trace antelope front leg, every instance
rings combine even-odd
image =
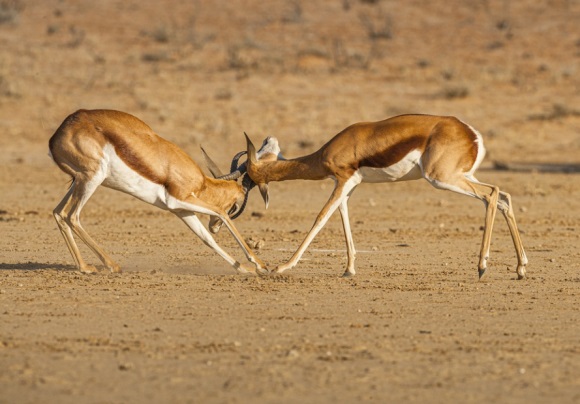
[[[220,214],[211,206],[194,196],[190,196],[187,201],[181,201],[175,198],[169,198],[168,208],[185,222],[196,235],[201,238],[204,243],[213,249],[229,263],[240,272],[246,273],[249,272],[255,274],[258,270],[260,274],[267,273],[265,269],[265,265],[251,250],[247,245],[231,221],[226,215]],[[257,270],[251,270],[236,261],[217,244],[209,232],[201,223],[195,214],[196,212],[218,217],[226,226],[244,252],[247,258],[255,265]]]
[[[240,246],[244,252],[248,260],[254,264],[255,268],[254,272],[260,275],[265,275],[269,274],[265,263],[257,256],[253,253],[241,235],[228,217],[224,216],[219,217],[226,226]]]
[[[174,212],[207,246],[211,248],[231,265],[240,273],[250,273],[254,274],[257,272],[251,268],[245,266],[233,258],[222,249],[215,241],[209,232],[205,228],[199,219],[194,213],[186,212]]]
[[[300,246],[288,262],[277,267],[275,273],[281,273],[296,266],[302,256],[320,230],[324,227],[330,217],[347,197],[349,194],[360,181],[349,181],[345,184],[338,183],[331,196],[317,217],[313,226],[308,234]]]

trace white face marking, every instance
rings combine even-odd
[[[413,150],[397,163],[388,167],[380,168],[362,167],[358,170],[362,177],[362,181],[373,183],[414,180],[422,178],[422,172],[419,164],[422,153],[420,150]]]
[[[264,154],[273,154],[281,157],[280,154],[280,149],[279,144],[277,138],[269,136],[263,141],[262,145],[258,151],[256,153],[258,161]]]
[[[121,158],[117,155],[113,146],[108,143],[103,149],[103,165],[107,170],[105,179],[102,184],[103,186],[117,190],[131,195],[143,201],[166,210],[167,199],[166,192],[164,187],[149,180],[138,173],[125,164]]]

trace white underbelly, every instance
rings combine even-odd
[[[418,179],[422,178],[422,171],[420,165],[421,151],[417,150],[413,150],[397,163],[387,167],[376,168],[370,167],[362,167],[358,170],[362,178],[362,182],[368,182],[373,183],[384,182],[405,181]]]
[[[146,178],[128,166],[116,153],[113,146],[107,144],[104,148],[104,163],[107,168],[106,177],[102,184],[103,186],[117,190],[131,195],[143,201],[164,209],[166,209],[166,202],[167,197],[165,187]]]

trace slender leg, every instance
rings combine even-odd
[[[80,220],[80,214],[86,203],[102,182],[94,177],[91,181],[83,182],[79,181],[72,194],[70,207],[71,209],[65,215],[65,219],[72,230],[95,254],[102,262],[106,268],[113,272],[121,272],[119,265],[113,261],[109,255],[98,245],[84,229],[81,225]]]
[[[485,219],[483,239],[480,254],[480,258],[478,267],[480,280],[483,277],[487,268],[487,262],[489,258],[489,254],[490,248],[492,231],[496,213],[497,211],[497,204],[499,192],[498,188],[493,186],[483,185],[491,188],[491,192],[488,194],[482,193],[478,193],[482,198],[486,206],[486,215]],[[478,188],[475,185],[474,188]]]
[[[87,264],[83,259],[74,238],[70,227],[64,217],[64,212],[70,210],[71,197],[76,185],[74,181],[73,183],[63,199],[54,210],[53,213],[59,229],[72,256],[75,262],[77,269],[82,272],[87,273],[97,272],[97,270],[94,266]]]
[[[473,197],[483,201],[486,207],[486,213],[484,227],[484,231],[480,253],[478,268],[480,280],[484,275],[487,268],[487,262],[489,258],[490,245],[494,221],[498,206],[499,188],[493,185],[481,183],[472,177],[468,178],[463,176],[443,182],[429,178],[425,178],[436,188],[448,190]]]
[[[220,213],[213,207],[193,196],[189,196],[185,202],[172,197],[168,197],[168,208],[174,213],[179,215],[189,213],[196,213],[207,214],[213,216],[217,216],[226,226],[232,235],[244,252],[248,260],[256,266],[256,270],[260,273],[265,273],[266,266],[263,261],[254,254],[246,243],[241,235],[237,230],[232,222],[226,214]],[[215,247],[211,247],[219,254],[223,256]],[[226,259],[231,264],[235,266],[234,264]],[[195,234],[200,235],[194,230]]]
[[[355,275],[355,266],[356,252],[350,226],[348,208],[348,202],[349,196],[343,200],[343,201],[339,206],[339,211],[341,215],[342,220],[343,228],[345,235],[347,251],[347,267],[342,277],[349,277]]]
[[[516,271],[518,275],[518,279],[524,279],[526,275],[525,267],[528,261],[524,249],[518,228],[516,222],[511,200],[511,197],[508,193],[500,191],[499,196],[498,208],[502,213],[507,222],[517,255],[518,263]]]
[[[244,252],[246,256],[246,258],[256,266],[256,271],[260,274],[267,274],[266,264],[258,257],[254,254],[241,235],[233,223],[227,215],[220,215],[219,217],[226,226],[232,235]]]
[[[73,236],[73,232],[94,252],[107,268],[114,272],[120,272],[120,268],[96,243],[81,226],[80,221],[80,213],[85,204],[95,191],[100,184],[99,180],[86,181],[76,178],[74,182],[64,198],[55,209],[53,213],[59,228],[72,255],[79,270],[84,273],[90,273],[97,272],[97,269],[92,265],[86,263],[82,257]]]
[[[194,213],[182,211],[174,212],[206,245],[214,250],[219,255],[223,258],[238,271],[242,273],[255,273],[255,271],[245,267],[234,259],[221,248],[210,234],[205,228],[199,219]]]
[[[353,190],[360,182],[360,178],[351,177],[351,179],[345,183],[338,182],[329,199],[317,217],[313,226],[307,236],[288,262],[277,267],[276,273],[281,273],[293,267],[297,264],[304,253],[317,234],[324,226],[330,217]]]

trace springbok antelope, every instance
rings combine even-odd
[[[314,238],[337,208],[341,214],[347,249],[347,266],[343,276],[355,275],[355,250],[349,222],[347,202],[355,187],[362,182],[374,183],[413,180],[423,178],[436,188],[456,192],[482,200],[486,208],[485,223],[478,267],[480,279],[486,273],[493,223],[498,207],[506,219],[516,251],[518,261],[517,270],[518,279],[524,278],[527,259],[516,223],[510,195],[499,190],[497,186],[480,182],[474,177],[474,173],[483,160],[485,153],[482,137],[478,131],[455,117],[420,115],[402,115],[378,122],[354,124],[341,131],[317,151],[307,156],[286,160],[257,160],[255,149],[247,135],[247,174],[258,185],[267,207],[269,199],[267,184],[272,181],[280,181],[300,179],[317,180],[332,178],[335,182],[335,187],[328,201],[317,216],[313,226],[304,240],[288,262],[277,267],[276,272],[280,273],[295,266]],[[265,141],[277,144],[277,139],[270,138]]]
[[[240,273],[255,273],[254,269],[245,266],[234,259],[220,247],[205,228],[196,214],[206,214],[212,217],[209,227],[216,233],[223,222],[259,273],[265,270],[265,265],[249,248],[228,215],[234,218],[240,214],[247,200],[248,189],[231,180],[241,176],[234,173],[221,179],[207,178],[196,163],[181,148],[155,134],[150,127],[136,117],[123,112],[108,110],[79,110],[66,118],[49,141],[50,155],[61,170],[73,178],[70,188],[53,213],[59,228],[79,270],[85,273],[95,272],[97,268],[84,262],[73,236],[73,232],[91,249],[111,272],[120,272],[120,268],[88,234],[80,224],[80,213],[85,204],[100,185],[129,194],[143,201],[175,214],[208,246],[214,250]],[[243,199],[242,209],[238,203]]]

